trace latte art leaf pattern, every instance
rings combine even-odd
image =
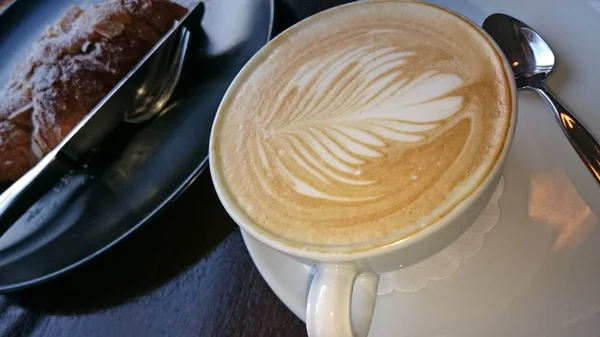
[[[463,102],[463,96],[451,94],[464,84],[459,76],[430,70],[416,75],[411,68],[411,61],[420,56],[416,53],[392,48],[379,49],[375,46],[367,46],[363,48],[335,53],[327,59],[308,63],[298,70],[280,93],[278,102],[265,118],[267,129],[262,139],[257,139],[257,146],[264,157],[274,157],[273,161],[265,160],[261,163],[269,170],[273,169],[298,193],[309,197],[327,199],[334,201],[363,201],[378,198],[377,194],[365,194],[355,197],[334,195],[329,187],[334,184],[361,186],[374,184],[377,177],[365,178],[361,167],[385,156],[385,149],[392,143],[415,143],[423,141],[435,134],[445,120],[460,110]],[[277,144],[284,145],[285,151],[277,149]]]

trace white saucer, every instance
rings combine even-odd
[[[430,282],[422,289],[412,292],[394,290],[378,298],[369,337],[415,336],[424,337],[456,336],[517,337],[599,336],[600,329],[600,232],[596,215],[600,214],[600,189],[572,148],[542,101],[532,92],[519,92],[519,117],[516,135],[504,172],[504,190],[499,201],[501,211],[499,222],[485,236],[485,242],[479,252],[461,262],[459,267],[450,277]],[[542,0],[466,1],[438,0],[433,1],[453,9],[481,24],[486,16],[495,12],[503,12],[519,18],[537,30],[552,46],[557,56],[558,66],[548,85],[595,135],[600,139],[600,92],[597,87],[600,76],[600,1],[574,0]],[[304,320],[306,299],[311,276],[303,265],[261,244],[244,234],[246,245],[259,271],[280,299],[300,318]]]

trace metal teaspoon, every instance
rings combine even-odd
[[[555,57],[551,49],[538,33],[521,21],[505,14],[493,14],[486,18],[483,24],[484,30],[495,40],[506,56],[512,68],[518,89],[530,89],[538,93],[551,110],[571,144],[599,184],[600,182],[600,146],[596,140],[586,129],[583,125],[550,91],[543,82],[551,75],[555,65]]]

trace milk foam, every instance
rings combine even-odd
[[[316,246],[324,250],[352,250],[399,239],[429,225],[465,198],[490,170],[503,146],[511,114],[511,104],[506,72],[496,51],[471,24],[443,10],[429,5],[403,2],[366,3],[347,6],[323,13],[285,32],[258,55],[240,76],[223,105],[215,123],[212,151],[216,153],[223,180],[245,214],[261,230],[290,244]]]

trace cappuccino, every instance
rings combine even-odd
[[[392,1],[372,1],[341,6],[314,16],[285,31],[259,52],[239,74],[222,103],[214,125],[211,145],[213,173],[234,206],[257,230],[288,245],[332,252],[351,252],[389,244],[408,237],[441,219],[477,188],[494,166],[507,140],[513,105],[509,77],[503,59],[487,37],[469,21],[445,9],[424,3]]]

